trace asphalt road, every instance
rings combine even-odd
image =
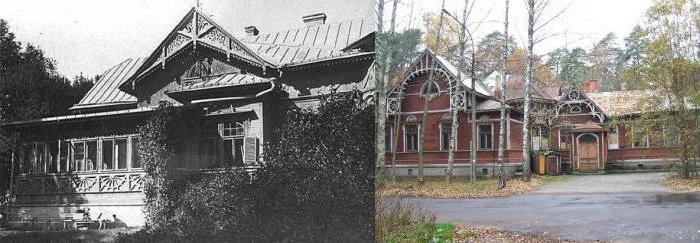
[[[474,226],[496,227],[507,230],[541,234],[561,239],[578,240],[614,240],[634,242],[700,242],[700,193],[676,193],[661,184],[661,179],[667,174],[661,173],[577,176],[566,181],[544,186],[539,190],[529,194],[507,198],[491,199],[405,199],[434,213],[440,222],[459,223]]]

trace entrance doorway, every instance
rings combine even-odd
[[[599,170],[599,152],[598,137],[592,134],[588,133],[587,134],[583,134],[578,137],[578,153],[579,157],[578,164],[578,170],[581,172],[591,172]]]

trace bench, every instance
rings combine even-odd
[[[72,225],[73,230],[74,229],[86,229],[92,224],[99,223],[99,229],[103,228],[103,223],[98,219],[101,217],[101,213],[97,220],[86,220],[82,217],[84,217],[83,213],[74,213],[73,212],[72,217],[66,217],[62,220],[63,224],[63,229],[65,230],[69,224]]]

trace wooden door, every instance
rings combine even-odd
[[[596,137],[590,134],[585,134],[579,138],[579,171],[584,172],[598,171],[598,142]]]

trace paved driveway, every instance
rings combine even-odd
[[[488,226],[517,231],[543,234],[562,239],[587,240],[623,240],[633,242],[700,242],[700,193],[675,193],[660,184],[661,180],[667,174],[660,173],[576,176],[564,182],[544,186],[536,192],[520,196],[496,199],[407,199],[436,214],[438,220],[475,226]]]

